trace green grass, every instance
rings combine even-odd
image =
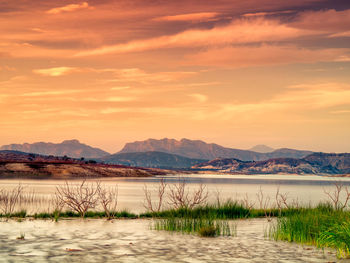
[[[232,200],[229,200],[221,204],[208,204],[190,209],[191,208],[182,208],[165,210],[160,212],[149,212],[140,214],[140,217],[163,218],[170,218],[174,217],[179,218],[197,218],[226,219],[260,218],[268,215],[272,217],[283,216],[292,214],[297,213],[300,209],[295,208],[283,209],[270,209],[266,210],[260,209],[249,209],[240,203]]]
[[[320,235],[317,241],[319,247],[332,247],[337,249],[337,253],[338,257],[343,258],[350,257],[350,222],[348,221],[349,222],[344,222],[341,224],[336,224],[327,230],[320,233]]]
[[[204,237],[224,236],[228,236],[235,235],[236,226],[230,225],[229,222],[220,220],[203,219],[185,218],[177,218],[173,217],[171,218],[159,219],[154,222],[152,229],[159,230],[171,231],[190,234],[197,234]]]
[[[30,217],[36,219],[53,219],[57,221],[61,218],[77,218],[81,217],[80,214],[72,211],[67,211],[61,212],[55,211],[51,213],[44,212],[40,213],[36,213],[32,215],[29,215],[24,211],[14,213],[5,215],[4,214],[0,214],[0,219],[1,217],[14,218],[23,218]],[[125,210],[118,212],[113,212],[114,216],[114,218],[138,218],[138,215],[129,212]],[[107,216],[105,212],[95,211],[88,211],[85,215],[84,219],[85,218],[107,218]]]
[[[270,237],[276,240],[282,240],[316,246],[321,248],[328,247],[338,249],[338,257],[349,257],[350,235],[350,211],[334,210],[331,205],[326,204],[322,204],[314,208],[304,208],[296,213],[286,215],[278,218],[276,224],[272,226],[269,232]]]

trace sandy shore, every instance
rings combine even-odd
[[[237,227],[237,237],[200,238],[196,236],[150,230],[151,220],[119,220],[109,221],[96,219],[88,220],[74,219],[76,220],[64,220],[57,222],[38,220],[18,222],[12,220],[0,223],[0,262],[333,262],[337,261],[334,251],[324,251],[311,247],[288,243],[268,240],[264,237],[264,230],[269,226],[265,219],[242,220],[236,221]],[[17,239],[22,234],[26,235],[24,240]]]

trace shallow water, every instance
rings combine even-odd
[[[88,220],[74,219],[76,220],[62,220],[58,222],[39,220],[18,222],[11,220],[7,222],[0,222],[0,262],[333,262],[337,261],[334,251],[324,251],[311,247],[284,242],[276,242],[265,238],[264,234],[270,223],[265,219],[237,220],[237,236],[231,237],[203,238],[197,236],[161,231],[150,230],[151,220],[116,220],[110,221],[94,219]],[[26,235],[24,240],[16,239],[22,234]],[[72,249],[77,251],[67,251]]]
[[[350,178],[336,178],[316,176],[276,175],[205,175],[183,175],[182,177],[188,184],[190,190],[196,189],[201,183],[207,187],[209,194],[209,201],[212,202],[216,201],[218,194],[220,199],[224,200],[229,198],[237,200],[245,199],[247,195],[250,202],[255,204],[255,208],[259,206],[257,195],[261,188],[265,196],[270,196],[270,206],[274,205],[276,191],[279,186],[281,193],[286,193],[290,202],[297,201],[302,204],[315,204],[324,201],[329,200],[324,191],[330,191],[334,189],[334,183],[341,181],[345,186],[350,187]],[[125,209],[131,212],[139,213],[145,210],[143,205],[144,199],[144,193],[143,189],[146,185],[149,190],[155,195],[158,184],[162,177],[153,177],[151,178],[105,178],[100,180],[106,187],[118,186],[118,210]],[[62,185],[65,182],[61,180],[0,180],[0,188],[10,189],[20,183],[24,186],[26,191],[34,191],[38,201],[29,207],[25,207],[29,213],[48,211],[52,210],[52,206],[49,201],[58,185]],[[169,184],[173,184],[178,182],[178,176],[166,176],[165,181]],[[79,184],[82,180],[75,180],[70,183]],[[97,180],[91,180],[87,181],[91,183]]]

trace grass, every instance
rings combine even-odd
[[[221,204],[208,204],[190,209],[191,208],[182,208],[165,210],[160,212],[149,212],[140,214],[140,217],[163,218],[170,218],[174,217],[179,218],[198,218],[223,219],[221,220],[229,219],[233,219],[256,218],[265,217],[268,215],[272,217],[284,216],[297,213],[300,209],[295,208],[281,209],[266,209],[268,210],[260,209],[248,209],[242,204],[235,201],[229,200]]]
[[[80,214],[72,211],[65,211],[63,212],[55,211],[51,213],[44,212],[40,213],[36,213],[32,215],[28,215],[25,210],[19,212],[3,215],[5,214],[0,214],[0,219],[1,217],[12,218],[23,218],[30,217],[36,219],[52,219],[56,221],[57,221],[61,218],[77,218],[81,217]],[[138,218],[138,215],[129,212],[125,210],[118,212],[113,212],[114,216],[114,218]],[[85,215],[84,219],[85,218],[107,218],[107,216],[105,212],[95,211],[88,211]]]
[[[282,240],[316,246],[321,248],[328,247],[337,249],[338,253],[338,257],[349,257],[350,255],[349,251],[350,241],[350,211],[336,210],[329,204],[321,204],[314,208],[303,208],[297,213],[287,215],[278,218],[276,224],[272,226],[269,232],[270,237],[276,240]]]
[[[171,231],[190,234],[194,233],[204,237],[227,236],[235,235],[236,226],[230,225],[227,221],[207,219],[182,218],[177,218],[173,217],[172,218],[160,219],[155,221],[152,228],[156,230],[162,230]]]

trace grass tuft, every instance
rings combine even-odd
[[[350,212],[347,211],[337,210],[326,204],[321,204],[314,208],[306,208],[302,209],[297,213],[291,214],[278,218],[276,224],[271,227],[269,233],[270,237],[276,240],[282,240],[321,247],[328,247],[338,249],[338,257],[349,257],[350,255],[349,251],[350,241]]]
[[[172,231],[177,232],[189,234],[197,234],[204,237],[225,236],[229,236],[234,235],[236,230],[236,226],[230,225],[227,221],[207,219],[200,218],[193,219],[195,218],[178,218],[172,217],[168,218],[156,220],[153,226],[153,229],[158,230]]]

